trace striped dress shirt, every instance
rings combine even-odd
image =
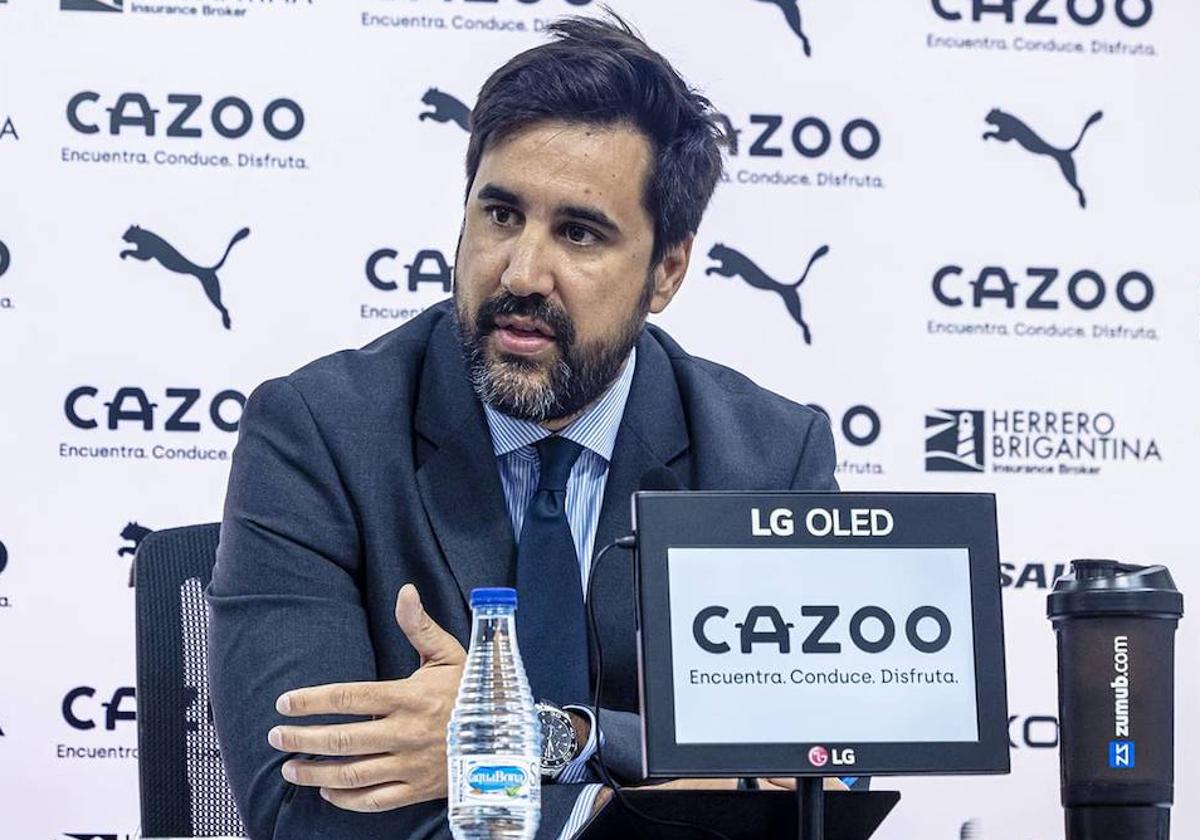
[[[566,514],[575,545],[579,568],[581,592],[586,594],[598,521],[613,450],[630,389],[636,362],[636,347],[630,354],[619,376],[600,398],[558,434],[581,445],[582,450],[569,475],[565,498]],[[536,491],[541,467],[534,443],[553,434],[537,423],[513,418],[485,404],[484,409],[497,460],[502,487],[515,539],[518,544],[526,510]],[[565,783],[576,782],[583,778],[586,763],[595,752],[598,727],[588,708],[568,706],[591,719],[590,736],[579,756],[564,768],[557,781]],[[559,836],[563,840],[572,837],[589,817],[601,785],[594,784],[585,786]]]

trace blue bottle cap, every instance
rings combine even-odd
[[[517,593],[515,589],[506,587],[489,587],[487,588],[476,588],[471,591],[470,604],[472,608],[483,606],[502,606],[517,607]]]

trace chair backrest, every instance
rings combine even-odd
[[[219,525],[214,523],[157,531],[143,538],[135,557],[135,574],[139,767],[142,837],[170,837],[246,836],[245,830],[227,782],[209,702],[207,663],[207,610],[203,592],[210,581],[219,535]]]

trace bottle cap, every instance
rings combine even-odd
[[[487,588],[476,588],[471,591],[470,604],[472,608],[483,606],[498,606],[517,607],[517,593],[515,589],[506,587],[489,587]]]
[[[1071,561],[1072,572],[1057,579],[1047,599],[1047,615],[1052,620],[1075,616],[1128,615],[1158,618],[1179,619],[1183,613],[1183,599],[1166,567],[1161,565],[1142,566],[1101,559],[1079,559]]]

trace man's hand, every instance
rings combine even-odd
[[[347,760],[289,760],[282,766],[283,777],[294,784],[320,788],[320,795],[334,806],[355,812],[380,812],[447,796],[446,731],[467,655],[460,643],[425,613],[415,586],[407,583],[398,594],[395,613],[400,628],[421,657],[420,668],[408,678],[388,681],[333,684],[297,689],[279,696],[276,707],[281,714],[294,717],[322,714],[368,715],[375,720],[332,725],[277,726],[267,736],[272,747],[283,752],[342,757]]]

